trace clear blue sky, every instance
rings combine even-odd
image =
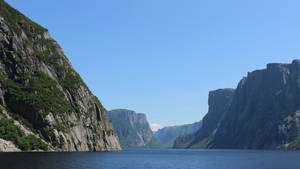
[[[76,69],[87,84],[108,110],[116,108],[126,108],[147,114],[148,120],[152,123],[157,123],[165,126],[169,125],[189,123],[200,120],[208,110],[207,100],[209,91],[220,88],[235,88],[240,79],[250,71],[264,68],[268,62],[290,62],[296,58],[300,58],[300,0],[253,0],[249,1],[233,0],[96,0],[75,1],[67,0],[6,0],[14,7],[49,30],[53,38],[57,40]]]

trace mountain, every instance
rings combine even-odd
[[[14,150],[30,151],[34,150],[53,151],[105,151],[120,150],[117,134],[115,134],[112,124],[108,120],[106,111],[96,96],[95,97],[74,69],[69,61],[56,41],[52,39],[46,29],[35,23],[16,10],[9,6],[4,0],[0,0],[0,110],[0,147],[4,147],[9,144],[10,150]]]
[[[237,88],[231,104],[221,123],[219,128],[216,132],[214,138],[208,145],[213,148],[236,148],[259,149],[272,149],[282,147],[293,148],[297,148],[296,144],[300,137],[300,81],[300,60],[295,60],[290,64],[282,64],[276,63],[268,64],[266,69],[254,71],[247,74],[249,75],[241,80]]]
[[[183,136],[177,138],[174,143],[174,148],[205,148],[206,144],[204,144],[212,133],[217,129],[219,123],[222,119],[224,112],[226,112],[231,102],[234,93],[234,89],[217,89],[219,90],[211,91],[209,93],[209,98],[208,100],[209,110],[202,120],[202,125],[197,132]]]
[[[205,120],[203,120],[203,127],[198,131],[198,135],[193,136],[193,140],[198,140],[186,145],[187,138],[178,138],[174,147],[194,147],[226,149],[276,149],[280,148],[285,149],[300,149],[300,60],[295,60],[290,64],[272,63],[267,65],[267,69],[258,70],[251,72],[239,82],[238,86],[234,93],[229,106],[222,106],[223,110],[220,109],[219,118],[216,129],[201,135],[201,131],[205,124]]]
[[[160,147],[161,143],[154,137],[153,138],[153,133],[147,120],[146,115],[141,113],[137,113],[131,110],[123,109],[116,109],[114,110],[108,111],[108,116],[110,120],[111,120],[116,131],[119,137],[120,143],[123,148],[136,147]]]
[[[154,135],[160,142],[170,147],[173,146],[174,142],[177,137],[187,135],[195,132],[202,126],[202,122],[200,121],[201,122],[196,122],[192,124],[188,124],[182,125],[165,127],[155,132]]]

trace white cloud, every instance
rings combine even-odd
[[[160,125],[155,123],[153,123],[149,126],[151,126],[151,130],[154,132],[155,132],[160,129],[164,127]]]

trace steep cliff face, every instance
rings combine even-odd
[[[237,88],[230,107],[210,144],[214,148],[236,148],[259,149],[272,149],[282,147],[296,148],[297,139],[300,135],[300,79],[300,60],[295,60],[290,64],[268,64],[266,69],[256,71],[249,73],[247,77],[243,78],[240,82]]]
[[[35,150],[74,151],[101,151],[120,150],[120,147],[117,136],[114,132],[113,127],[107,117],[106,111],[96,96],[94,96],[74,69],[69,61],[56,41],[52,39],[46,29],[33,22],[23,15],[11,7],[5,1],[0,0],[0,111],[0,138],[13,143],[18,148],[24,150]]]
[[[234,89],[218,89],[220,90],[211,91],[209,94],[209,101],[208,99],[209,110],[208,112],[202,120],[202,126],[197,132],[184,136],[179,137],[175,140],[173,148],[204,148],[208,145],[207,144],[211,138],[210,138],[218,127],[219,124],[223,118],[224,114],[227,110],[230,105],[234,93]]]
[[[179,137],[175,142],[174,147],[209,148],[242,149],[275,149],[279,148],[296,149],[300,149],[300,60],[295,60],[290,64],[282,64],[276,63],[268,64],[266,69],[258,70],[248,73],[248,76],[241,80],[231,99],[227,97],[229,102],[225,104],[217,104],[214,106],[210,104],[210,110],[203,120],[203,125],[197,133],[183,137]],[[212,98],[211,103],[217,101]],[[212,115],[211,112],[217,112]]]
[[[188,124],[182,125],[165,127],[161,129],[154,133],[154,136],[162,143],[170,147],[172,147],[176,138],[180,136],[183,136],[194,133],[195,132],[202,126],[202,121],[198,122],[196,122],[192,124]]]
[[[111,119],[116,132],[118,134],[121,145],[123,148],[134,147],[146,147],[156,141],[153,137],[153,133],[147,120],[146,115],[141,113],[137,113],[131,110],[121,109],[118,109],[109,111],[108,112],[109,119]]]

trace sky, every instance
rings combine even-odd
[[[294,59],[300,58],[300,9],[299,11],[300,1],[294,0],[251,0],[246,1],[236,0],[119,0],[87,0],[83,1],[57,0],[42,1],[38,0],[5,0],[11,5],[34,21],[47,28],[52,36],[61,46],[75,68],[95,95],[99,98],[106,109],[126,108],[137,112],[146,114],[149,122],[165,126],[191,123],[201,120],[208,110],[208,92],[220,88],[235,88],[241,78],[251,71],[265,68],[267,63],[276,62],[290,63]]]

